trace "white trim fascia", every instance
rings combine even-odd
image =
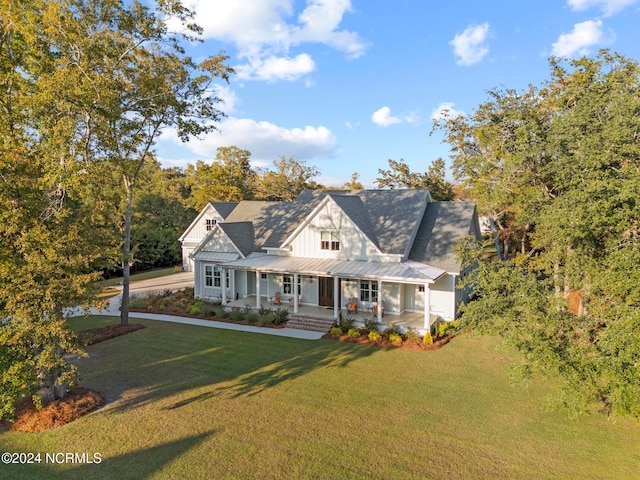
[[[302,222],[296,228],[282,243],[279,248],[282,249],[288,247],[288,244],[293,241],[306,226],[310,224],[311,221],[328,202],[330,197],[331,196],[327,194],[322,200]]]
[[[315,216],[331,201],[335,204],[352,223],[356,230],[361,233],[363,237],[367,239],[370,244],[374,247],[377,254],[384,255],[384,254],[374,242],[359,228],[357,224],[332,197],[330,193],[327,193],[323,200],[318,205],[304,220],[284,242],[279,248],[284,250],[286,248],[291,246],[287,245],[292,242],[301,232],[305,228],[309,225]]]
[[[243,254],[240,250],[230,237],[226,234],[222,228],[221,229],[220,223],[216,223],[212,229],[202,240],[194,250],[189,254],[189,258],[194,259],[195,255],[201,251],[205,245],[213,235],[215,231],[220,230],[233,246],[237,252],[243,259],[247,257]]]
[[[184,239],[187,235],[198,223],[202,218],[207,210],[211,209],[219,216],[221,216],[213,206],[210,201],[208,202],[191,224],[187,228],[183,233],[178,239],[182,244]]]

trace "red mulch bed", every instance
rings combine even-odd
[[[105,399],[103,395],[92,390],[81,388],[75,388],[70,390],[65,398],[48,403],[42,409],[38,410],[30,397],[24,398],[16,403],[16,420],[12,422],[4,421],[0,422],[4,428],[12,431],[29,432],[36,432],[55,428],[71,422],[97,409],[105,404]],[[123,325],[117,324],[103,327],[80,331],[77,336],[82,345],[91,345],[147,327],[141,324],[135,324]]]
[[[337,335],[333,335],[327,332],[322,338],[337,340],[344,342],[375,346],[386,348],[392,348],[415,351],[430,351],[439,349],[448,343],[453,337],[449,335],[438,339],[434,339],[433,344],[425,344],[421,341],[406,340],[399,344],[394,344],[387,337],[382,337],[377,341],[372,341],[365,335],[361,335],[358,337],[352,337],[347,334]]]
[[[71,390],[64,399],[52,401],[39,410],[34,405],[31,398],[25,398],[16,403],[16,421],[12,423],[3,420],[2,425],[9,430],[23,432],[37,432],[54,428],[67,424],[96,409],[105,404],[105,399],[103,395],[92,390],[80,388]]]
[[[81,344],[86,346],[91,345],[119,336],[124,335],[147,327],[142,324],[129,324],[127,325],[116,324],[103,327],[79,331],[78,338]]]

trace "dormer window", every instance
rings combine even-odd
[[[339,231],[321,231],[321,250],[327,250],[336,251],[340,250],[340,246]]]
[[[211,231],[217,222],[216,219],[206,219],[205,222],[206,227],[206,231]]]
[[[217,222],[216,219],[206,219],[205,221],[206,231],[211,231]]]

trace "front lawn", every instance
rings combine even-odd
[[[537,381],[525,389],[512,387],[506,373],[509,357],[494,351],[494,338],[458,336],[443,349],[428,352],[382,349],[325,340],[314,341],[141,320],[148,328],[88,347],[89,357],[80,363],[84,386],[104,393],[109,403],[105,408],[58,429],[36,434],[0,433],[1,451],[36,453],[57,452],[100,453],[101,463],[0,465],[1,478],[131,478],[295,478],[403,478],[526,478],[635,478],[640,470],[640,425],[627,419],[610,420],[600,414],[571,419],[564,412],[544,410],[544,397],[554,386]],[[107,317],[69,320],[77,331],[106,324]]]

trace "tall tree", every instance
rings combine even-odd
[[[306,161],[300,161],[296,160],[292,157],[281,156],[280,159],[274,161],[275,170],[267,170],[261,173],[259,184],[260,197],[268,200],[293,201],[303,190],[310,189],[316,189],[320,187],[316,182],[311,179],[318,176],[319,172],[316,167],[306,165]]]
[[[457,173],[484,210],[504,212],[502,228],[527,226],[525,238],[530,248],[512,260],[492,265],[481,259],[475,247],[467,246],[461,250],[471,263],[480,263],[479,275],[469,277],[478,287],[478,300],[467,307],[463,317],[465,323],[499,333],[522,352],[525,370],[561,377],[564,381],[563,400],[579,407],[596,402],[606,410],[640,417],[640,316],[640,274],[637,269],[640,259],[640,207],[636,199],[640,186],[640,115],[640,67],[636,62],[604,50],[595,58],[582,58],[567,63],[551,60],[551,78],[543,87],[522,93],[508,91],[494,94],[493,99],[467,118],[460,117],[444,126],[452,145]],[[577,307],[567,302],[572,298],[579,298]]]
[[[94,170],[78,156],[76,137],[77,118],[61,101],[58,88],[47,80],[60,61],[61,51],[53,46],[49,33],[61,27],[59,5],[38,1],[13,2],[2,0],[0,4],[0,83],[3,93],[0,99],[0,369],[0,417],[13,415],[15,398],[38,394],[37,398],[44,401],[65,396],[67,387],[74,378],[75,367],[67,361],[67,353],[82,354],[64,319],[64,309],[73,306],[97,306],[94,282],[98,275],[90,272],[90,266],[103,251],[102,239],[109,236],[103,205],[88,193],[98,184]]]
[[[210,165],[202,161],[197,161],[195,166],[189,165],[186,170],[187,184],[191,190],[191,197],[190,206],[199,211],[210,201],[236,201],[253,199],[255,195],[256,181],[257,175],[250,164],[251,151],[232,146],[227,147],[218,147],[215,159]]]
[[[60,0],[64,15],[60,17],[61,27],[51,31],[51,44],[59,53],[59,57],[48,78],[52,85],[58,85],[65,108],[77,115],[76,135],[80,154],[86,162],[105,161],[120,175],[125,196],[122,257],[123,278],[123,294],[121,312],[121,324],[128,324],[131,256],[131,226],[133,214],[134,193],[143,167],[153,156],[153,146],[164,129],[173,127],[182,141],[215,129],[215,123],[223,114],[217,107],[219,99],[212,94],[212,83],[217,77],[227,80],[233,71],[224,64],[228,57],[220,54],[197,63],[183,52],[181,41],[198,40],[199,28],[190,23],[191,14],[177,1],[159,1],[155,10],[136,1],[130,3],[102,0]],[[173,34],[168,29],[168,21],[178,22],[178,29],[187,33]]]
[[[145,165],[141,173],[138,189],[134,204],[132,228],[132,261],[134,269],[147,269],[157,267],[173,266],[181,261],[181,251],[178,239],[180,235],[189,225],[197,213],[195,210],[186,207],[189,191],[185,184],[186,177],[180,169],[172,168],[163,169],[157,161],[152,161]]]
[[[446,180],[446,169],[444,160],[438,157],[429,167],[427,171],[423,173],[412,172],[404,160],[396,161],[389,158],[388,162],[390,170],[378,169],[379,177],[375,180],[379,188],[388,188],[393,189],[400,188],[423,189],[428,189],[433,199],[439,201],[453,200],[454,196],[452,184]]]

